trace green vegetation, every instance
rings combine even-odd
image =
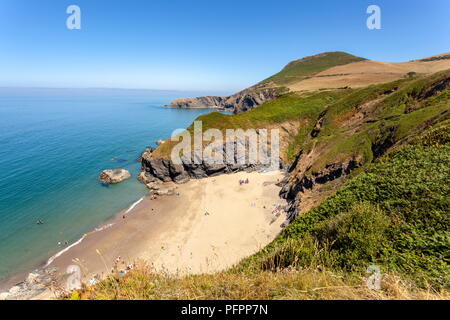
[[[329,106],[326,111],[321,130],[316,139],[303,141],[298,147],[308,152],[314,147],[323,150],[318,160],[314,164],[312,171],[318,171],[331,162],[343,162],[349,159],[358,159],[361,164],[369,164],[378,153],[383,153],[386,148],[427,126],[448,117],[449,101],[449,90],[436,90],[450,75],[449,70],[429,77],[414,79],[404,79],[385,84],[370,86],[362,89],[356,90]],[[364,121],[358,121],[364,113]],[[437,92],[431,95],[433,90]]]
[[[284,85],[302,80],[306,78],[314,75],[332,67],[348,64],[354,62],[362,61],[367,59],[358,57],[342,52],[327,52],[317,55],[303,58],[303,59],[293,61],[284,67],[280,72],[265,80],[262,82],[273,82],[278,85]]]
[[[65,299],[76,300],[86,299],[97,300],[229,300],[292,300],[345,299],[356,300],[367,299],[371,300],[402,299],[444,299],[450,297],[444,292],[437,292],[433,290],[422,290],[394,275],[384,275],[382,291],[369,290],[361,279],[351,279],[344,274],[322,269],[284,270],[277,272],[266,271],[252,272],[221,272],[214,274],[193,275],[177,278],[166,275],[152,273],[149,268],[142,267],[124,276],[114,275],[94,287],[86,287],[82,290],[69,294]]]
[[[335,101],[346,93],[344,92],[327,92],[325,93],[319,93],[306,96],[299,96],[293,93],[285,95],[277,99],[270,101],[259,107],[242,114],[234,115],[226,115],[218,113],[212,113],[201,116],[197,119],[203,122],[204,128],[217,128],[221,129],[236,128],[240,128],[244,129],[265,127],[271,125],[287,121],[306,118],[316,120],[318,113],[318,108],[323,110],[326,105]]]
[[[434,57],[423,59],[419,60],[422,62],[428,62],[442,60],[450,59],[450,54],[446,55],[445,55]]]
[[[447,110],[450,94],[447,89],[436,95],[423,100],[422,96],[449,76],[450,72],[446,71],[429,77],[404,79],[360,89],[348,89],[305,94],[288,93],[257,108],[238,115],[227,115],[216,112],[201,116],[197,120],[202,121],[203,129],[216,128],[222,130],[229,129],[270,128],[286,122],[297,124],[298,130],[296,134],[290,134],[287,148],[283,157],[285,161],[290,162],[294,160],[301,150],[309,152],[315,147],[322,150],[321,156],[314,164],[311,171],[318,171],[331,162],[343,162],[349,159],[356,159],[362,164],[369,164],[374,158],[373,145],[392,144],[402,139],[407,135],[434,121]],[[169,141],[157,149],[154,155],[160,157],[167,158],[176,142]],[[326,110],[320,133],[314,139],[309,135],[316,124],[320,114]],[[355,120],[360,112],[368,114],[371,121],[362,123]],[[193,133],[192,126],[187,129]]]
[[[240,270],[251,269],[275,270],[292,266],[296,268],[319,266],[324,266],[335,271],[362,274],[370,264],[380,264],[386,272],[395,272],[423,287],[430,285],[436,288],[448,288],[450,281],[450,188],[448,181],[450,174],[450,121],[446,121],[432,128],[411,143],[375,162],[368,171],[358,176],[319,206],[296,219],[274,242],[261,252],[243,263]]]
[[[325,109],[327,105],[337,100],[351,91],[349,90],[342,90],[331,92],[324,92],[300,96],[294,93],[286,94],[277,99],[268,102],[257,108],[241,114],[233,115],[228,115],[216,112],[200,116],[196,121],[202,121],[202,125],[203,131],[212,128],[221,130],[234,129],[265,128],[285,122],[289,121],[301,123],[301,128],[297,135],[291,138],[297,141],[302,140],[312,129],[320,113]],[[154,155],[161,157],[169,157],[172,148],[176,143],[168,141],[156,150]],[[289,148],[290,158],[294,157],[294,146]],[[193,134],[193,126],[189,126],[188,130]]]

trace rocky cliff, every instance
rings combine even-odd
[[[227,97],[213,96],[204,96],[206,97],[187,98],[183,98],[177,99],[171,102],[171,104],[166,106],[168,108],[208,108],[212,109],[217,108],[223,108],[222,106],[223,102]]]
[[[234,163],[228,163],[224,160],[219,164],[210,159],[204,154],[200,163],[196,164],[192,160],[195,156],[191,153],[188,158],[185,156],[181,158],[183,164],[176,164],[168,157],[163,157],[154,154],[154,150],[147,149],[141,156],[142,162],[142,171],[138,178],[143,183],[147,185],[156,181],[183,183],[187,182],[191,179],[199,179],[213,176],[241,171],[252,171],[265,169],[271,167],[270,158],[270,145],[266,150],[266,161],[263,160],[261,154],[259,163],[249,163],[245,158],[249,153],[247,143],[241,139],[228,143],[233,144],[234,156]],[[215,148],[214,152],[226,155],[227,144],[226,143]],[[244,146],[245,150],[244,154],[238,153],[239,145]],[[280,160],[280,166],[282,166],[282,161]]]
[[[261,85],[257,85],[227,97],[213,96],[209,96],[193,98],[183,98],[172,101],[171,104],[166,106],[168,108],[202,108],[223,109],[232,111],[236,114],[244,112],[255,108],[270,100],[274,99],[282,94],[286,92],[286,90],[280,87],[273,87],[268,84],[263,84]]]
[[[407,82],[393,82],[356,91],[338,102],[327,107],[318,118],[313,130],[304,138],[303,147],[288,169],[288,174],[283,182],[280,196],[290,202],[287,210],[288,220],[293,221],[298,215],[306,212],[341,186],[361,168],[363,170],[376,160],[403,144],[419,133],[433,125],[450,119],[450,70],[432,76]]]

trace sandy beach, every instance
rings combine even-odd
[[[186,184],[176,186],[176,194],[171,196],[162,196],[153,200],[148,195],[133,207],[123,211],[103,226],[103,230],[91,232],[84,237],[82,241],[54,259],[47,267],[56,267],[61,275],[70,265],[79,265],[82,271],[82,279],[87,282],[94,277],[104,277],[109,274],[116,261],[120,256],[119,268],[125,269],[128,264],[144,263],[158,272],[164,272],[175,275],[182,275],[188,273],[208,273],[225,269],[237,263],[244,258],[254,253],[272,241],[281,230],[281,225],[285,219],[284,213],[278,216],[274,214],[275,207],[286,204],[278,195],[279,189],[275,184],[283,178],[282,171],[263,173],[254,172],[250,173],[243,172],[197,180],[192,180]],[[249,179],[249,184],[238,184],[241,179]]]

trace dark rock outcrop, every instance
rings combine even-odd
[[[325,110],[325,111],[321,113],[318,120],[317,120],[316,124],[311,133],[311,137],[314,138],[316,138],[320,132],[322,127],[325,116],[326,116],[327,110]]]
[[[298,215],[303,193],[307,190],[312,190],[317,185],[322,185],[348,175],[355,169],[361,165],[356,160],[352,159],[344,163],[335,163],[327,165],[326,167],[318,172],[312,172],[312,174],[308,176],[304,174],[299,178],[296,176],[292,176],[284,181],[280,192],[280,196],[288,201],[289,205],[287,209],[287,218],[291,223]]]
[[[154,156],[150,149],[142,154],[142,172],[137,179],[146,184],[152,182],[156,179],[160,181],[168,182],[172,181],[180,184],[188,182],[191,179],[199,179],[217,175],[231,173],[241,171],[251,171],[262,170],[271,166],[270,161],[266,164],[262,161],[256,164],[249,163],[240,158],[237,154],[238,149],[237,144],[245,143],[237,139],[234,143],[234,163],[229,163],[225,160],[220,163],[216,163],[204,155],[203,159],[197,164],[186,157],[182,157],[182,164],[176,164],[170,159]],[[224,145],[213,151],[215,152],[226,155],[226,143]],[[268,148],[266,156],[270,160],[270,148]],[[249,155],[246,151],[245,156]],[[280,159],[280,167],[282,163]]]
[[[372,144],[372,150],[373,154],[376,158],[381,156],[391,147],[395,144],[396,140],[395,135],[397,131],[398,127],[396,126],[391,126],[385,127],[383,126],[379,135],[376,140]]]
[[[171,104],[166,106],[168,108],[221,108],[222,104],[226,97],[214,96],[204,96],[206,97],[187,98],[183,98],[177,99],[171,102]]]
[[[172,101],[171,104],[166,106],[168,108],[214,108],[227,110],[231,110],[235,113],[241,113],[255,108],[270,100],[274,99],[284,93],[286,92],[279,88],[270,87],[266,84],[257,85],[227,97],[213,96],[209,96],[193,98],[183,98]]]

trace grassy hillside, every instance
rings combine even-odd
[[[283,152],[283,161],[292,162],[301,151],[307,153],[320,149],[320,155],[311,168],[312,171],[317,171],[325,167],[331,160],[335,162],[344,161],[350,158],[358,159],[361,164],[370,163],[374,157],[373,146],[389,142],[394,143],[413,131],[449,114],[441,114],[448,111],[449,90],[440,91],[436,88],[436,95],[424,98],[430,91],[450,76],[450,70],[426,77],[405,79],[379,85],[374,85],[360,89],[348,89],[305,94],[290,93],[268,102],[257,108],[238,115],[227,115],[216,112],[201,116],[197,120],[202,122],[204,130],[214,128],[223,130],[228,129],[269,128],[287,123],[294,124],[298,127],[297,131],[288,135],[287,147]],[[168,141],[154,152],[154,157],[169,158],[172,148],[177,142]],[[325,111],[320,131],[315,138],[310,135],[319,117]],[[192,126],[187,129],[192,133]]]
[[[360,166],[369,163],[377,156],[392,145],[409,135],[449,116],[449,89],[439,90],[440,86],[447,81],[450,76],[450,72],[446,71],[427,77],[405,80],[400,80],[385,84],[370,86],[366,88],[355,90],[341,99],[327,107],[320,131],[314,139],[304,139],[296,146],[297,150],[294,154],[302,150],[307,153],[320,149],[320,155],[311,168],[311,172],[320,170],[330,163],[342,162],[351,158],[359,160]]]
[[[345,90],[330,92],[323,92],[302,96],[292,93],[286,94],[279,98],[268,102],[257,108],[241,114],[233,115],[229,115],[215,112],[200,116],[196,121],[202,121],[202,126],[204,131],[211,128],[220,129],[220,130],[231,129],[267,128],[271,126],[291,121],[296,122],[302,121],[302,132],[307,133],[312,129],[319,114],[325,109],[327,105],[336,101],[350,92]],[[172,149],[176,142],[168,141],[157,149],[154,154],[157,157],[168,158]],[[191,125],[188,129],[193,134],[193,128]]]
[[[297,60],[291,62],[287,65],[278,73],[263,81],[263,83],[268,82],[272,82],[281,86],[294,82],[302,80],[332,67],[348,64],[354,62],[362,61],[367,59],[354,56],[344,52],[326,52],[313,56],[307,57]]]
[[[448,184],[450,173],[450,121],[444,121],[434,126],[378,160],[364,173],[355,178],[333,196],[316,208],[298,218],[271,244],[259,253],[247,259],[231,270],[210,275],[187,276],[180,278],[154,274],[148,268],[142,268],[124,276],[114,275],[96,286],[71,294],[71,299],[419,299],[448,298],[450,246],[450,188]],[[378,264],[384,273],[382,291],[370,290],[365,286],[366,270],[368,265]]]
[[[370,264],[377,264],[383,267],[385,272],[397,272],[422,287],[430,285],[436,288],[449,288],[450,278],[450,188],[448,181],[450,174],[450,121],[445,121],[432,128],[409,144],[375,162],[368,171],[358,176],[319,206],[306,214],[299,217],[268,247],[259,254],[249,259],[243,263],[244,268],[253,268],[273,271],[291,266],[298,268],[320,265],[340,271],[363,273]]]
[[[359,279],[355,276],[351,277],[345,274],[323,268],[316,270],[307,268],[300,270],[287,269],[279,272],[262,271],[258,272],[223,272],[210,275],[206,274],[189,276],[178,278],[152,273],[149,268],[144,267],[122,277],[114,276],[94,287],[88,287],[83,290],[76,291],[65,298],[72,300],[204,300],[297,300],[344,299],[349,300],[424,299],[449,299],[448,292],[430,289],[421,289],[403,280],[398,275],[384,275],[382,290],[371,290],[367,288],[363,279]]]

